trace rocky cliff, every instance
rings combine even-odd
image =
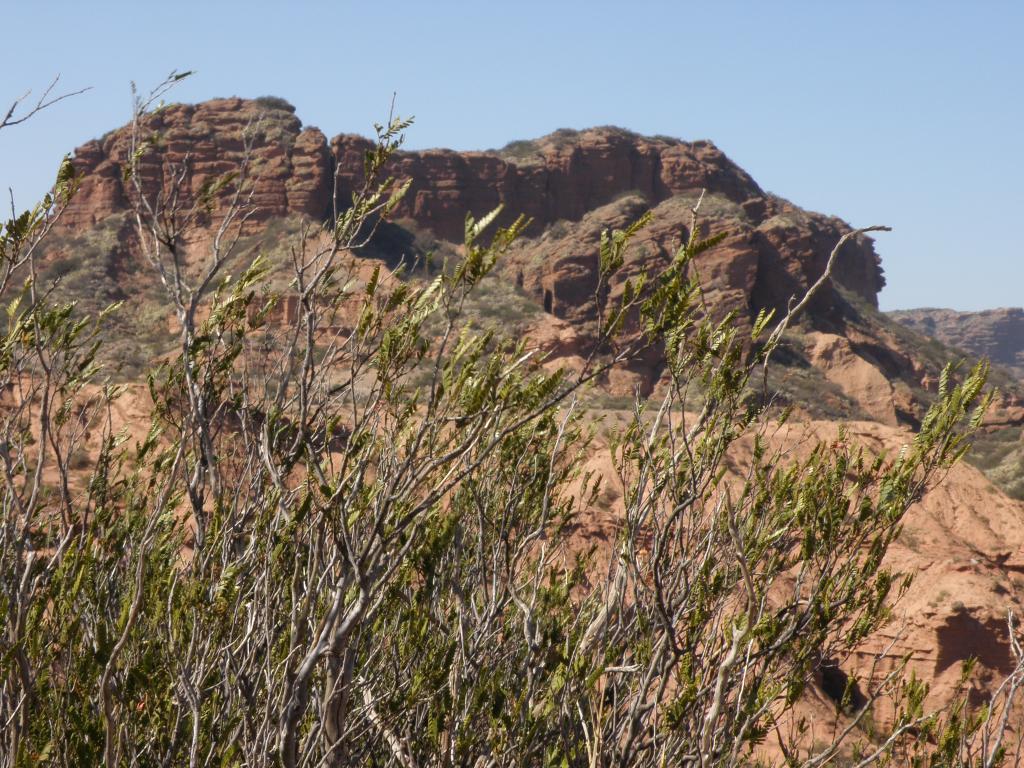
[[[521,329],[563,364],[586,354],[599,301],[613,301],[629,276],[667,264],[689,232],[692,207],[703,193],[700,215],[702,234],[727,233],[726,240],[694,263],[713,313],[736,312],[741,323],[748,322],[762,309],[782,310],[820,276],[835,242],[851,228],[838,218],[808,211],[767,192],[711,142],[640,136],[616,127],[560,131],[536,140],[515,142],[498,151],[472,152],[437,150],[397,153],[386,172],[412,184],[387,231],[363,256],[401,259],[426,239],[456,255],[467,212],[479,216],[502,204],[506,221],[522,213],[533,220],[526,234],[498,272],[504,285],[500,305],[526,301],[538,316],[520,318]],[[172,104],[151,115],[143,128],[151,143],[143,147],[140,178],[150,194],[185,179],[179,193],[188,207],[216,177],[244,168],[255,212],[247,220],[248,232],[268,251],[301,219],[326,220],[360,186],[369,140],[348,134],[328,140],[318,128],[303,127],[290,105],[278,98],[247,100],[228,97],[194,105]],[[890,424],[915,423],[945,357],[942,350],[926,349],[919,337],[877,313],[877,296],[885,281],[871,238],[860,237],[843,247],[831,282],[817,297],[789,339],[779,387],[792,403],[809,407],[818,416],[871,418]],[[62,221],[55,270],[62,275],[79,268],[82,280],[68,280],[69,290],[88,284],[91,296],[137,302],[146,289],[146,270],[133,263],[126,215],[134,182],[123,173],[133,148],[130,125],[80,147],[73,159],[83,178],[81,190]],[[603,228],[625,226],[649,210],[654,218],[627,254],[626,263],[603,297],[596,297],[598,241]],[[654,391],[663,372],[657,349],[605,386],[614,394]],[[993,330],[990,343],[1004,350],[1008,339]],[[87,266],[74,253],[91,253]],[[153,307],[139,307],[141,315],[156,313]]]
[[[247,100],[228,98],[208,101],[196,105],[172,104],[148,116],[145,127],[147,135],[155,131],[157,152],[143,154],[140,176],[148,181],[148,193],[187,166],[189,171],[186,191],[195,196],[214,177],[239,170],[242,159],[248,155],[256,222],[296,214],[323,219],[329,211],[333,168],[325,137],[317,128],[303,128],[290,106],[278,100]],[[123,174],[132,149],[132,131],[126,126],[78,148],[74,155],[75,168],[83,174],[83,185],[64,217],[64,225],[72,231],[94,226],[127,209],[131,182]]]
[[[918,332],[977,357],[987,357],[994,363],[1008,367],[1024,379],[1024,308],[1004,308],[973,312],[960,312],[948,309],[919,309],[895,311],[888,313],[896,321]]]
[[[519,142],[499,151],[462,153],[446,150],[399,153],[387,172],[412,182],[412,189],[395,213],[447,240],[461,241],[467,211],[479,216],[504,203],[507,217],[523,214],[534,220],[528,234],[538,235],[557,222],[577,222],[626,194],[640,197],[649,207],[696,196],[702,189],[717,202],[708,226],[735,229],[730,248],[749,268],[722,276],[726,290],[741,290],[755,308],[781,303],[820,274],[832,245],[850,227],[836,218],[808,212],[766,192],[711,142],[641,137],[613,127],[579,132],[563,130],[532,142]],[[214,176],[236,170],[248,152],[257,222],[297,214],[322,220],[333,210],[335,195],[342,206],[362,181],[364,154],[371,144],[366,138],[341,134],[328,143],[318,128],[303,128],[289,106],[277,99],[249,100],[216,99],[196,105],[170,105],[149,118],[146,129],[156,131],[160,152],[146,154],[142,169],[151,187],[168,180],[186,164],[192,170],[187,190],[196,195]],[[84,176],[82,188],[64,221],[71,230],[94,226],[127,208],[130,182],[122,174],[131,149],[131,131],[124,127],[77,149],[73,161]],[[850,244],[837,269],[836,280],[873,306],[884,281],[879,261],[868,238]],[[661,211],[662,232],[684,237],[689,208],[671,204]]]
[[[613,299],[627,276],[668,262],[689,230],[692,206],[704,190],[701,218],[705,233],[728,232],[728,239],[696,264],[714,312],[736,311],[747,322],[762,308],[783,309],[821,274],[833,245],[850,227],[838,218],[809,212],[767,192],[711,142],[642,137],[615,127],[561,132],[487,152],[422,151],[398,153],[386,172],[413,185],[396,212],[391,241],[375,243],[374,255],[396,257],[422,233],[453,246],[461,240],[466,212],[479,216],[503,203],[506,221],[521,213],[533,219],[525,237],[501,275],[550,319],[527,329],[546,337],[548,354],[569,358],[586,352],[588,321],[595,317],[596,246],[602,228],[626,224],[651,209],[655,223],[643,232],[606,300]],[[146,148],[140,170],[148,193],[168,188],[186,168],[183,201],[187,206],[217,176],[239,170],[245,157],[256,213],[247,220],[250,233],[267,236],[279,222],[303,217],[321,221],[347,202],[362,180],[364,154],[372,144],[362,136],[342,135],[328,141],[317,128],[303,127],[288,103],[276,98],[249,100],[230,98],[190,105],[172,104],[149,117],[144,129],[155,137],[155,146]],[[65,240],[96,232],[125,246],[124,221],[133,182],[123,174],[132,149],[131,129],[125,126],[79,148],[73,160],[83,175],[82,189],[61,224]],[[819,330],[846,335],[877,307],[877,295],[885,281],[871,239],[862,237],[847,244],[836,266],[834,285],[827,286],[809,309],[808,321]],[[888,340],[853,349],[853,357],[893,378],[905,378],[910,389],[921,389],[922,369]],[[107,254],[109,298],[132,298],[130,256]],[[657,384],[661,368],[656,354],[611,389],[651,391]],[[884,384],[870,398],[881,403],[859,413],[882,413],[892,423],[911,406]],[[796,351],[806,369],[814,371],[813,338]],[[832,386],[833,395],[857,411],[855,392]]]
[[[773,305],[786,300],[810,278],[817,278],[836,239],[850,227],[838,219],[808,212],[762,190],[751,177],[710,142],[641,137],[617,128],[599,128],[579,132],[563,130],[531,142],[517,142],[498,152],[457,153],[446,149],[400,154],[390,171],[399,178],[412,180],[412,189],[397,212],[447,239],[461,239],[466,211],[478,216],[504,203],[507,217],[523,214],[533,219],[531,234],[538,235],[554,223],[602,220],[614,211],[597,212],[625,195],[639,198],[647,208],[686,198],[692,206],[702,189],[716,202],[714,216],[704,221],[735,230],[730,247],[737,258],[752,268],[740,274],[719,275],[731,289],[742,290],[755,305]],[[879,260],[866,237],[849,248],[837,269],[837,280],[873,305],[884,283]],[[362,179],[363,157],[370,143],[361,137],[339,136],[331,141],[331,153],[337,165],[337,184],[341,199],[347,197]],[[676,204],[660,210],[661,233],[656,238],[663,252],[667,232],[675,239],[686,235],[690,207]],[[577,291],[571,285],[559,290],[557,276],[550,279],[552,292],[562,293],[571,305]]]

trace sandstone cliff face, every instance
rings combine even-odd
[[[685,191],[706,188],[738,203],[764,195],[753,179],[706,140],[690,143],[635,136],[619,129],[605,128],[579,132],[562,131],[529,143],[529,151],[459,153],[448,150],[400,153],[392,170],[399,177],[413,179],[413,187],[400,212],[431,228],[444,238],[461,239],[466,211],[481,215],[503,202],[510,215],[522,213],[534,219],[536,231],[557,220],[576,220],[620,194],[633,191],[656,203]],[[339,169],[338,188],[344,195],[362,181],[362,157],[369,144],[363,137],[344,135],[332,139],[331,148]]]
[[[331,162],[324,135],[316,128],[302,129],[299,119],[287,109],[250,100],[233,98],[212,100],[195,105],[173,104],[149,117],[144,128],[157,132],[158,151],[147,151],[139,164],[148,194],[167,186],[185,164],[190,168],[183,203],[190,204],[204,184],[221,175],[238,171],[246,150],[246,143],[251,140],[250,175],[254,181],[252,191],[257,210],[254,223],[295,213],[321,219],[327,214],[331,191]],[[132,183],[124,178],[124,170],[131,151],[131,132],[123,127],[76,149],[73,162],[83,177],[82,187],[63,219],[63,226],[75,230],[93,226],[128,208]]]
[[[889,312],[890,316],[898,322],[921,333],[974,356],[987,357],[993,362],[1015,370],[1018,375],[1024,376],[1024,308],[1006,308],[972,312],[958,312],[954,310],[924,308]]]
[[[467,211],[478,217],[503,204],[505,223],[521,213],[533,219],[530,229],[503,267],[503,275],[522,289],[549,317],[527,329],[546,353],[567,363],[587,357],[599,305],[616,302],[627,279],[668,264],[689,232],[692,206],[705,191],[699,214],[704,236],[727,231],[727,240],[698,259],[696,266],[712,311],[719,316],[734,310],[742,323],[750,322],[762,308],[784,313],[792,297],[801,295],[822,274],[834,244],[851,227],[838,219],[807,211],[768,193],[712,143],[640,137],[612,127],[578,131],[560,131],[532,142],[519,142],[499,152],[458,153],[447,150],[399,153],[387,173],[413,184],[395,214],[447,240],[460,241]],[[873,309],[885,281],[871,239],[863,237],[847,244],[836,265],[834,281]],[[649,209],[655,217],[626,255],[627,262],[600,299],[593,295],[598,282],[597,247],[602,229],[626,227]],[[349,198],[362,180],[364,154],[371,145],[365,138],[343,135],[331,140],[339,201]],[[655,349],[606,384],[614,394],[652,393],[662,372],[659,350]],[[829,284],[815,298],[808,314],[819,319],[842,315],[840,294]],[[909,362],[905,370],[920,378]],[[552,317],[565,322],[551,326]],[[878,411],[874,402],[865,412]]]
[[[644,231],[603,301],[614,301],[626,278],[667,264],[688,234],[692,205],[704,189],[701,219],[705,234],[727,231],[728,239],[695,264],[715,313],[734,311],[747,323],[762,307],[784,311],[792,296],[801,294],[819,276],[837,239],[850,228],[841,220],[803,210],[765,191],[711,142],[642,137],[617,128],[599,128],[579,132],[563,130],[531,142],[517,142],[499,151],[458,153],[447,149],[398,153],[386,173],[413,184],[394,216],[445,241],[461,242],[466,212],[479,216],[502,204],[506,221],[522,213],[534,221],[503,273],[548,314],[576,328],[549,351],[569,357],[586,354],[591,321],[596,316],[597,244],[602,228],[625,226],[652,208],[655,223]],[[328,142],[317,128],[304,128],[285,101],[230,98],[189,105],[171,105],[149,117],[144,129],[155,132],[158,147],[143,154],[140,174],[148,194],[168,188],[184,166],[189,169],[182,192],[186,206],[216,177],[237,171],[248,151],[255,213],[246,222],[252,232],[277,219],[299,216],[325,220],[336,204],[344,205],[362,182],[368,139],[344,134]],[[82,189],[61,224],[69,234],[104,226],[128,209],[133,188],[123,175],[131,148],[129,128],[122,128],[77,149],[74,162],[83,175]],[[836,267],[835,281],[871,308],[884,282],[878,258],[868,237],[847,244]],[[657,381],[659,362],[656,349],[618,388],[649,392]],[[810,308],[809,316],[824,319],[841,314],[842,299],[827,285]],[[193,236],[202,247],[202,231]]]
[[[752,178],[709,141],[686,142],[639,137],[619,129],[601,128],[579,132],[561,131],[518,148],[514,156],[509,153],[458,153],[447,150],[401,153],[388,171],[400,179],[412,179],[411,190],[396,213],[450,240],[461,240],[466,212],[481,215],[504,203],[507,219],[523,213],[534,221],[528,234],[539,235],[555,223],[588,221],[587,235],[626,221],[620,217],[602,222],[601,218],[624,208],[606,209],[622,196],[641,198],[649,208],[684,199],[689,205],[669,205],[655,213],[660,232],[655,238],[663,252],[669,235],[676,240],[685,235],[692,205],[702,189],[717,202],[717,211],[702,218],[715,231],[723,227],[734,233],[733,242],[757,260],[753,282],[741,279],[726,290],[743,290],[752,308],[782,305],[821,274],[833,245],[850,227],[838,219],[804,211],[784,200],[765,194]],[[874,306],[884,282],[879,261],[868,237],[849,245],[835,273],[838,281]],[[347,199],[362,180],[364,152],[371,146],[365,138],[343,135],[331,140],[331,151],[336,163],[339,199]],[[553,262],[545,279],[552,284],[563,282]],[[580,292],[570,284],[561,289],[568,298]],[[593,271],[593,265],[575,259],[580,269]],[[579,275],[568,280],[585,283],[589,279]],[[551,237],[545,247],[560,247]],[[633,205],[631,213],[643,212]]]
[[[624,195],[638,195],[651,207],[683,197],[691,202],[702,189],[721,204],[707,224],[735,232],[732,242],[757,261],[753,282],[744,276],[724,290],[743,290],[752,309],[782,305],[820,274],[832,245],[849,227],[839,219],[806,212],[777,197],[766,195],[750,176],[710,142],[643,138],[618,129],[602,128],[579,132],[561,131],[533,142],[520,142],[507,151],[461,153],[445,150],[399,153],[388,172],[403,180],[412,179],[411,191],[395,213],[447,240],[461,241],[467,211],[479,216],[504,203],[507,219],[523,213],[534,221],[529,234],[538,235],[557,222],[578,222]],[[185,191],[195,195],[212,177],[237,170],[245,152],[246,136],[252,140],[251,172],[257,222],[294,214],[324,219],[332,209],[334,186],[343,205],[362,181],[364,153],[371,143],[362,137],[341,134],[328,144],[318,128],[302,128],[297,116],[279,104],[233,98],[213,100],[196,105],[171,105],[151,117],[146,127],[157,131],[161,160],[154,151],[145,155],[141,166],[151,192],[187,162],[192,171]],[[77,149],[74,163],[84,175],[83,187],[64,220],[71,230],[92,226],[127,208],[130,185],[122,176],[130,148],[130,132],[124,127]],[[835,273],[839,282],[873,305],[884,282],[878,258],[867,238],[849,245]],[[671,204],[661,211],[659,241],[685,234],[689,208]],[[591,215],[592,230],[601,223]],[[559,282],[553,271],[548,282]]]
[[[733,311],[747,324],[762,309],[782,310],[820,276],[833,245],[850,227],[836,218],[806,211],[765,191],[711,142],[641,137],[620,129],[561,130],[535,141],[514,143],[502,150],[462,153],[446,150],[398,153],[386,172],[413,185],[394,215],[398,223],[457,245],[461,240],[466,212],[479,216],[503,203],[506,222],[522,212],[534,222],[499,274],[532,301],[547,319],[527,329],[553,358],[564,361],[585,357],[598,308],[593,292],[597,279],[597,244],[602,228],[625,226],[650,209],[655,221],[641,234],[602,301],[615,301],[627,277],[666,265],[689,232],[692,205],[705,190],[700,216],[704,235],[727,231],[727,239],[695,263],[713,313]],[[247,221],[251,233],[266,236],[272,222],[297,217],[326,220],[336,203],[343,206],[362,180],[367,139],[345,134],[328,141],[317,128],[304,128],[285,101],[230,98],[189,105],[171,105],[149,118],[146,128],[156,131],[158,150],[145,152],[141,166],[148,193],[167,187],[184,165],[191,168],[182,191],[187,205],[212,178],[236,171],[248,150],[255,212]],[[78,149],[74,161],[84,177],[82,189],[61,225],[70,235],[107,227],[121,215],[121,234],[128,236],[126,212],[132,188],[123,175],[130,148],[130,131],[124,127]],[[910,389],[927,389],[926,366],[880,326],[855,319],[863,339],[824,367],[812,338],[799,353],[821,381],[846,382],[852,369],[858,382],[902,378]],[[834,285],[825,286],[808,309],[807,320],[818,331],[849,337],[856,332],[848,320],[856,315],[836,285],[872,312],[884,279],[871,239],[862,237],[847,244],[836,265]],[[838,396],[852,401],[860,414],[913,423],[916,406],[906,391],[888,396],[882,387],[837,387]],[[657,349],[609,386],[617,393],[650,392],[657,385],[661,363]],[[375,256],[393,256],[415,237],[377,244]],[[189,250],[201,251],[206,237],[200,228]],[[114,265],[111,279],[120,284],[127,270]]]

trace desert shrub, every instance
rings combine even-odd
[[[614,202],[634,197],[641,198],[644,202],[648,202],[648,195],[638,189],[631,189],[627,190],[624,190],[617,193],[612,197],[610,202]]]
[[[545,230],[546,235],[553,238],[561,238],[566,236],[569,232],[570,228],[570,223],[560,219],[551,223]]]
[[[481,280],[467,300],[464,309],[467,318],[471,318],[482,327],[499,328],[506,332],[514,332],[541,312],[540,307],[512,283],[506,279],[492,274]]]
[[[516,140],[510,142],[500,149],[499,152],[502,156],[512,159],[519,159],[528,157],[536,153],[539,149],[539,145],[536,141],[530,140]]]
[[[261,106],[268,109],[281,110],[291,113],[295,113],[295,107],[285,99],[277,96],[268,96],[257,97],[254,101]]]
[[[296,325],[267,326],[268,266],[258,257],[230,279],[222,271],[233,255],[230,235],[214,242],[199,281],[167,280],[181,330],[174,359],[150,372],[151,424],[136,440],[125,440],[109,418],[117,399],[96,361],[106,315],[79,321],[70,306],[27,299],[9,314],[0,356],[0,384],[37,407],[2,410],[4,519],[1,532],[0,759],[5,764],[475,765],[747,765],[768,737],[782,739],[789,765],[822,766],[844,750],[861,765],[902,759],[966,766],[981,737],[992,736],[1002,700],[982,716],[924,711],[924,685],[899,673],[859,680],[864,697],[836,704],[852,722],[831,740],[816,743],[789,717],[823,665],[845,657],[884,622],[905,581],[881,565],[908,508],[964,450],[985,406],[983,367],[944,381],[916,439],[898,456],[875,460],[841,435],[795,460],[766,439],[778,419],[752,391],[752,374],[767,365],[790,319],[758,318],[751,339],[732,320],[711,321],[687,266],[714,242],[689,238],[669,266],[630,286],[596,331],[603,352],[575,373],[543,370],[522,340],[465,321],[464,309],[525,225],[522,219],[484,239],[498,213],[466,222],[464,258],[450,270],[420,282],[393,280],[380,269],[367,281],[353,281],[340,256],[367,243],[366,223],[389,214],[406,189],[378,177],[407,123],[397,120],[380,130],[366,189],[322,232],[297,233],[292,285],[302,308]],[[659,402],[638,402],[610,446],[615,479],[585,472],[592,431],[575,396],[586,386],[655,345],[664,345],[668,386]],[[132,134],[141,150],[128,170],[147,261],[165,275],[183,231],[166,228],[178,215],[145,195],[147,155],[140,100]],[[51,201],[2,229],[3,258],[15,265],[75,189],[65,169]],[[601,550],[574,534],[590,509],[620,497],[621,527]],[[598,255],[603,284],[617,271],[641,223],[603,235]],[[88,430],[95,453],[73,493],[68,460]],[[743,440],[752,440],[752,457],[741,473],[726,474],[728,452]],[[872,706],[884,697],[893,703],[892,727],[870,727]],[[244,216],[244,194],[220,222],[228,234]],[[351,327],[338,330],[330,318],[353,303],[359,308]],[[642,336],[628,341],[617,333],[627,315],[639,318]]]
[[[84,261],[80,255],[71,255],[54,259],[42,274],[43,280],[48,282],[58,280],[81,269]]]

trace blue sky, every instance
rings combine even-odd
[[[386,114],[394,91],[399,113],[416,117],[407,146],[484,149],[563,128],[615,124],[640,132],[711,139],[765,188],[808,208],[838,215],[856,225],[886,223],[895,229],[877,240],[889,284],[881,296],[883,308],[940,306],[969,309],[1024,305],[1024,250],[1017,228],[1024,202],[1024,44],[1024,4],[1010,2],[868,1],[575,2],[453,2],[442,0],[391,3],[321,2],[83,2],[0,0],[5,31],[0,49],[0,101],[5,105],[27,88],[40,89],[58,72],[66,89],[93,88],[0,135],[0,184],[24,207],[43,192],[63,152],[126,121],[130,108],[129,80],[152,86],[173,69],[198,71],[174,93],[175,100],[195,101],[215,96],[281,95],[296,105],[299,118],[329,134],[370,131]]]

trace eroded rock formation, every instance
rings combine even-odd
[[[172,104],[147,117],[144,127],[147,136],[154,132],[157,152],[145,152],[140,162],[140,178],[145,179],[147,192],[152,193],[158,183],[165,183],[186,164],[190,170],[186,191],[192,195],[182,202],[187,205],[198,195],[204,186],[218,176],[239,171],[243,157],[250,152],[248,173],[253,178],[252,199],[256,206],[255,222],[295,214],[321,218],[329,212],[332,166],[324,135],[317,128],[301,128],[301,122],[289,109],[258,101],[229,98],[207,101],[196,105]],[[74,229],[93,226],[128,208],[132,182],[125,178],[125,168],[132,150],[132,131],[126,126],[78,148],[73,156],[76,169],[83,174],[83,184],[64,218],[64,226]]]
[[[539,235],[554,223],[589,221],[588,233],[600,229],[601,219],[593,213],[624,196],[639,197],[649,208],[671,203],[659,212],[660,231],[649,239],[667,251],[667,238],[679,238],[689,217],[688,206],[676,204],[681,197],[690,201],[703,189],[716,204],[706,206],[703,219],[712,229],[729,228],[733,252],[754,266],[720,276],[722,284],[743,291],[754,307],[778,305],[820,274],[832,245],[850,227],[836,218],[807,212],[762,190],[751,177],[710,142],[644,138],[613,127],[580,131],[560,131],[533,142],[519,142],[516,151],[460,152],[444,150],[399,153],[387,172],[412,181],[412,188],[395,213],[451,241],[461,241],[467,211],[479,216],[503,203],[508,218],[522,214],[534,220],[528,234]],[[215,176],[236,171],[251,141],[250,175],[256,180],[253,195],[258,221],[296,214],[324,219],[334,207],[333,175],[341,205],[362,182],[368,139],[350,135],[337,136],[328,144],[318,128],[302,128],[299,118],[278,103],[229,98],[192,105],[172,104],[149,118],[145,128],[156,132],[160,152],[143,155],[142,171],[151,185],[187,163],[192,169],[188,190],[196,195]],[[64,222],[71,228],[89,227],[127,208],[130,186],[123,173],[131,148],[131,131],[125,127],[76,149],[74,162],[84,176],[83,186]],[[884,282],[879,261],[868,238],[849,245],[836,271],[837,281],[873,305]],[[723,251],[717,260],[729,261],[731,256]]]

